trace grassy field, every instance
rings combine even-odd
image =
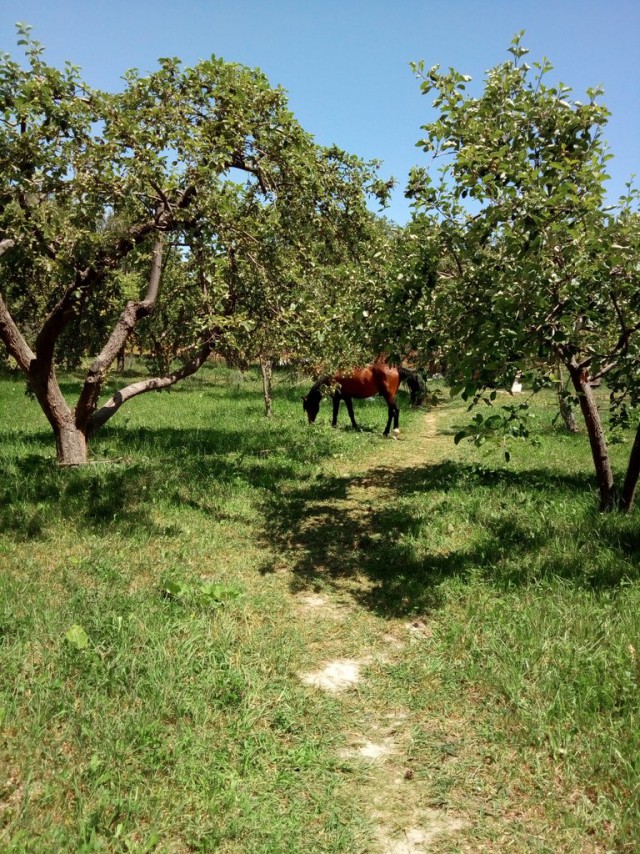
[[[276,376],[273,419],[264,419],[258,375],[211,366],[174,391],[135,398],[95,439],[90,466],[58,469],[50,429],[18,377],[0,376],[0,850],[8,852],[208,852],[255,854],[335,852],[635,852],[640,850],[640,515],[599,515],[586,437],[565,435],[552,425],[554,400],[543,396],[536,402],[537,446],[516,444],[507,465],[501,452],[452,442],[466,415],[461,400],[414,412],[401,397],[401,441],[383,440],[384,404],[364,402],[355,411],[364,429],[329,428],[330,406],[325,402],[316,425],[304,424],[300,397],[310,384]],[[613,447],[618,471],[630,445]]]

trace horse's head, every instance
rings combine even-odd
[[[302,398],[303,406],[303,411],[307,413],[308,420],[309,424],[314,422],[319,411],[320,397],[316,397],[315,395],[310,394]]]

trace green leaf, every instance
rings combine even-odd
[[[65,641],[76,648],[78,650],[82,650],[87,648],[89,644],[89,638],[82,626],[75,624],[70,627],[70,628],[65,635]]]
[[[161,585],[161,590],[163,594],[169,598],[180,598],[186,595],[189,591],[189,586],[183,582],[165,579]]]
[[[501,415],[497,414],[495,415],[491,415],[485,422],[485,428],[489,430],[495,430],[503,423],[503,419]]]
[[[200,594],[206,597],[218,600],[238,598],[240,592],[234,588],[217,583],[209,582],[203,582],[200,587]]]

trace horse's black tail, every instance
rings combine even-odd
[[[398,369],[401,382],[406,382],[410,390],[410,401],[412,406],[420,406],[424,401],[426,393],[426,385],[424,380],[421,375],[404,367],[399,367]]]

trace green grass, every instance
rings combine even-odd
[[[88,467],[58,469],[48,425],[17,379],[0,377],[0,848],[9,852],[91,851],[375,852],[376,791],[387,791],[373,769],[343,756],[350,738],[391,718],[404,721],[397,737],[408,782],[388,786],[388,820],[413,803],[462,816],[464,829],[437,839],[437,851],[637,851],[640,847],[640,526],[638,513],[599,515],[586,437],[564,435],[551,425],[555,410],[551,396],[536,401],[538,446],[517,444],[507,465],[501,453],[452,442],[466,415],[461,401],[448,401],[436,411],[433,435],[421,435],[424,413],[409,411],[407,395],[400,400],[403,442],[382,439],[385,405],[362,402],[355,413],[365,429],[353,432],[343,409],[338,430],[329,430],[330,406],[324,402],[317,425],[304,424],[300,397],[307,387],[277,375],[273,420],[264,419],[258,376],[212,366],[176,390],[133,399],[96,438]],[[298,675],[335,656],[367,660],[359,689],[337,697],[308,689]],[[300,614],[300,596],[320,593],[344,609],[345,619]],[[623,469],[625,445],[613,448],[616,468]]]

